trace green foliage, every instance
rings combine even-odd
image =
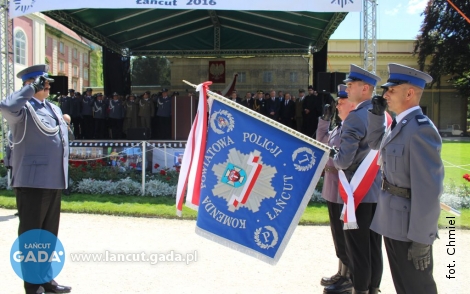
[[[90,65],[89,74],[90,86],[93,87],[103,87],[103,71],[102,52],[101,47],[97,46],[90,52]]]
[[[418,63],[421,69],[427,70],[434,78],[433,82],[440,88],[441,77],[451,75],[450,81],[464,97],[470,97],[470,81],[468,78],[470,71],[470,35],[469,25],[463,16],[462,16],[446,1],[429,1],[427,7],[424,12],[424,21],[413,52],[418,55]],[[465,15],[470,16],[470,1],[459,1],[457,6]],[[429,61],[429,66],[425,68],[426,61]]]
[[[148,85],[170,85],[170,63],[168,59],[164,57],[147,57],[138,57],[132,58],[131,63],[131,77],[133,85],[139,85],[143,86]]]

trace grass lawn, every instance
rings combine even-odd
[[[464,142],[444,141],[443,144],[441,155],[445,168],[445,176],[444,183],[449,184],[453,183],[457,185],[460,185],[468,182],[462,178],[464,174],[470,174],[470,142]]]
[[[175,199],[170,197],[153,197],[131,196],[99,195],[79,194],[73,194],[70,196],[64,196],[62,200],[62,212],[102,214],[144,217],[171,218],[177,218],[176,211]],[[300,221],[300,225],[325,225],[329,223],[327,208],[325,204],[309,203]],[[14,193],[8,190],[0,190],[0,207],[10,209],[16,209],[16,205]],[[456,226],[465,229],[470,229],[470,209],[463,209],[461,217],[456,218]],[[196,212],[184,206],[182,219],[196,219]],[[444,217],[453,215],[443,211],[440,218],[439,223],[440,227],[444,227],[448,224],[448,220]]]

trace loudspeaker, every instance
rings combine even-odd
[[[130,140],[146,140],[150,139],[150,129],[146,128],[129,128],[127,131],[127,139]]]
[[[48,76],[53,79],[54,79],[54,82],[50,84],[50,94],[53,95],[57,94],[59,92],[62,94],[68,95],[68,77],[66,76]]]
[[[316,91],[319,92],[327,91],[328,92],[332,92],[330,91],[331,85],[331,73],[325,72],[319,72],[317,76]]]
[[[337,86],[345,83],[343,82],[346,78],[346,73],[338,72],[332,72],[331,75],[330,83],[331,83],[330,93],[337,93]]]

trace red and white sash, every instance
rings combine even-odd
[[[379,150],[370,150],[368,154],[361,163],[349,183],[345,174],[341,169],[338,173],[339,177],[339,193],[344,202],[341,218],[344,222],[344,230],[351,229],[356,229],[358,228],[355,211],[371,187],[376,177],[380,167],[378,163]],[[385,112],[385,119],[384,123],[387,129],[390,125],[392,121],[391,116]]]
[[[197,210],[199,205],[201,185],[202,171],[206,142],[207,130],[207,91],[212,82],[209,81],[198,85],[196,89],[200,93],[198,105],[198,110],[192,126],[184,153],[179,176],[178,182],[176,199],[177,209],[177,215],[181,216],[182,212],[184,195],[187,187],[186,205],[191,208]]]

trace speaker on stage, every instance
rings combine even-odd
[[[346,73],[338,72],[332,72],[331,75],[330,83],[331,83],[330,93],[337,93],[337,86],[345,83],[343,82],[346,78]]]
[[[53,95],[57,94],[59,92],[66,95],[68,94],[68,77],[66,76],[48,76],[53,79],[54,79],[54,82],[50,84],[50,94]],[[78,91],[77,89],[74,90]]]
[[[331,77],[331,73],[327,72],[319,72],[317,76],[316,90],[318,92],[322,92],[324,91],[331,92],[330,89],[331,85],[330,87],[331,82],[330,81]]]

